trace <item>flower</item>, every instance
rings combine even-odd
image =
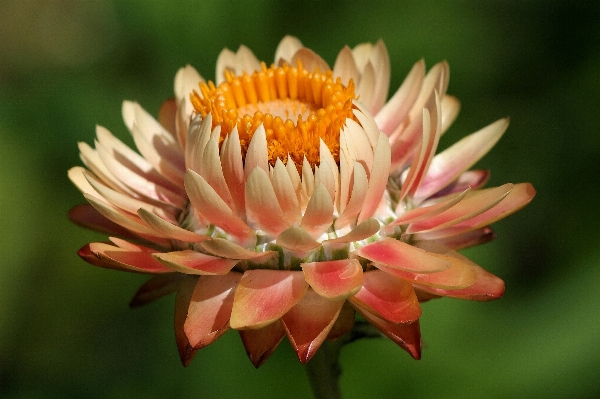
[[[489,224],[512,213],[529,203],[536,192],[528,182],[483,189],[490,172],[469,169],[496,143],[507,127],[507,119],[499,120],[435,155],[438,141],[457,115],[459,102],[447,93],[448,65],[443,61],[426,73],[423,60],[416,63],[396,93],[386,102],[390,77],[389,59],[383,42],[341,49],[333,68],[293,36],[282,39],[271,66],[259,62],[250,50],[242,45],[236,53],[224,49],[217,61],[216,82],[207,82],[190,66],[180,69],[175,78],[175,97],[162,104],[157,121],[134,102],[123,102],[122,115],[140,153],[135,152],[100,125],[96,130],[95,148],[79,143],[81,158],[87,168],[73,167],[68,175],[90,203],[73,208],[69,215],[77,224],[110,234],[110,242],[93,242],[80,249],[79,256],[95,266],[154,275],[135,294],[131,306],[138,306],[176,291],[175,334],[182,362],[187,366],[197,350],[212,343],[230,328],[238,330],[252,364],[260,367],[286,335],[302,363],[308,362],[324,341],[337,339],[352,329],[357,313],[418,360],[422,352],[419,326],[420,302],[442,296],[487,301],[502,296],[505,283],[455,251],[491,240],[494,236]]]

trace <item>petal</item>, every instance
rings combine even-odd
[[[68,216],[71,221],[82,227],[97,231],[112,236],[117,236],[132,239],[139,238],[133,232],[110,220],[104,216],[89,204],[80,204],[69,210]]]
[[[140,208],[137,213],[140,218],[150,227],[156,231],[172,239],[188,242],[200,242],[209,237],[207,236],[198,234],[180,227],[167,221],[151,212],[143,208]]]
[[[358,225],[347,234],[343,236],[337,238],[324,241],[324,243],[346,243],[354,241],[361,241],[366,239],[372,236],[377,233],[380,229],[380,222],[373,218],[371,218],[364,221]]]
[[[185,186],[191,203],[199,214],[211,223],[221,228],[238,239],[242,244],[255,242],[255,235],[252,229],[237,216],[231,210],[227,204],[222,200],[211,186],[198,174],[188,169],[185,178]]]
[[[174,319],[175,335],[178,349],[181,361],[184,366],[189,365],[197,350],[192,348],[186,335],[184,329],[184,324],[187,318],[191,297],[197,282],[197,277],[186,276],[180,283],[179,288],[177,291],[175,302],[175,312]]]
[[[273,172],[272,181],[273,188],[279,204],[288,223],[291,225],[298,223],[301,218],[301,212],[297,197],[295,193],[295,189],[289,174],[281,160],[277,159]]]
[[[441,190],[437,192],[430,198],[434,200],[442,196],[463,191],[468,188],[475,190],[484,186],[490,178],[490,174],[489,170],[471,170],[464,172],[455,180],[450,184]],[[429,201],[426,200],[425,203]]]
[[[496,236],[495,232],[488,226],[477,229],[453,236],[449,237],[436,239],[440,244],[452,249],[457,250],[463,249],[483,244],[493,240]],[[419,241],[415,241],[415,245],[418,245]]]
[[[380,133],[377,145],[375,149],[374,156],[373,167],[369,179],[369,184],[368,189],[362,210],[360,213],[357,221],[359,223],[373,216],[379,205],[386,187],[389,175],[391,159],[390,148],[389,142],[387,137],[384,133]]]
[[[508,126],[508,119],[501,119],[464,138],[439,154],[434,157],[425,176],[414,197],[420,199],[426,198],[440,190],[449,184],[454,180],[464,171],[468,169],[486,154],[497,142],[506,130]]]
[[[280,61],[286,62],[289,66],[294,55],[297,51],[303,47],[301,41],[294,36],[286,35],[280,42],[277,47],[274,60],[276,65],[280,65]]]
[[[301,300],[284,315],[281,319],[286,330],[289,339],[301,363],[305,364],[316,352],[326,338],[334,323],[345,301],[343,300],[328,300],[316,294],[313,290],[309,289]]]
[[[361,210],[367,194],[368,188],[368,181],[366,173],[363,167],[359,162],[354,162],[352,191],[348,201],[344,206],[343,211],[339,217],[335,220],[334,227],[336,229],[340,229],[353,222]]]
[[[470,188],[467,188],[461,193],[445,200],[434,204],[433,205],[416,208],[404,213],[398,218],[385,227],[390,227],[414,223],[431,218],[449,209],[462,200],[467,194]]]
[[[327,230],[331,225],[333,221],[333,203],[328,191],[321,183],[315,189],[310,199],[300,225],[300,227],[309,233],[313,238],[317,238]]]
[[[327,71],[330,69],[328,65],[320,56],[310,49],[305,47],[298,49],[292,58],[290,65],[295,66],[300,61],[303,69],[307,70],[309,72],[313,72],[317,70],[322,73]]]
[[[268,234],[272,236],[276,236],[289,227],[289,225],[280,206],[272,184],[266,171],[258,167],[253,170],[246,183],[245,197],[246,210],[248,217],[257,224]]]
[[[353,254],[363,257],[377,263],[383,264],[387,266],[415,273],[430,273],[444,270],[451,266],[451,262],[434,254],[392,238],[385,238],[381,240],[367,245],[354,251]]]
[[[419,322],[418,320],[411,323],[395,324],[382,319],[363,309],[357,309],[360,314],[371,324],[377,328],[380,332],[410,354],[413,358],[417,360],[421,358],[421,338]]]
[[[149,303],[164,296],[168,295],[177,291],[181,280],[186,276],[179,273],[169,273],[167,274],[161,274],[153,276],[140,287],[132,299],[129,304],[130,307],[135,308]]]
[[[219,276],[203,276],[199,278],[192,294],[188,310],[188,314],[184,324],[184,331],[188,339],[191,346],[195,349],[203,348],[213,342],[228,330],[229,323],[235,290],[241,278],[241,273],[232,272],[227,274]]]
[[[339,52],[333,67],[333,75],[340,78],[343,84],[347,86],[351,78],[355,84],[359,81],[359,72],[353,57],[351,49],[347,46],[343,46],[345,47]]]
[[[252,137],[246,153],[244,171],[246,179],[250,179],[248,178],[257,166],[267,173],[269,172],[268,155],[266,133],[263,125],[261,124],[254,133]]]
[[[227,274],[235,265],[239,261],[230,259],[225,259],[201,253],[191,250],[178,251],[163,253],[154,253],[153,257],[172,270],[187,274],[210,275],[218,275]]]
[[[363,274],[362,267],[356,259],[343,259],[330,261],[303,263],[301,265],[305,279],[317,294],[326,298],[334,300],[340,299],[344,299],[355,294],[361,288],[363,281]]]
[[[232,197],[225,179],[219,153],[219,148],[218,139],[211,138],[207,143],[202,154],[199,173],[206,181],[228,205],[234,213],[236,210]]]
[[[211,238],[201,243],[202,248],[211,253],[217,256],[225,258],[244,260],[253,259],[264,256],[268,254],[275,254],[275,251],[264,251],[260,252],[244,248],[228,240],[220,238]]]
[[[273,351],[274,351],[285,335],[285,330],[281,322],[278,320],[265,327],[255,330],[239,330],[239,333],[248,356],[253,365],[257,368],[261,366],[270,356]]]
[[[355,312],[354,308],[350,305],[348,301],[345,301],[339,314],[327,337],[328,340],[335,340],[340,338],[347,333],[351,331],[355,323]]]
[[[223,174],[232,197],[238,215],[245,218],[245,178],[240,144],[237,125],[229,135],[227,140],[223,142],[221,149],[221,161]]]
[[[349,298],[349,300],[356,310],[360,313],[363,309],[387,321],[394,323],[405,323],[417,320],[421,314],[421,309],[414,291],[411,284],[403,279],[397,278],[379,270],[373,270],[363,273],[363,286],[357,294]]]
[[[292,226],[277,236],[276,240],[276,244],[284,248],[297,252],[306,252],[314,249],[320,246],[321,244],[315,240],[312,236],[300,228]]]
[[[91,252],[103,261],[108,262],[120,270],[135,271],[145,273],[170,273],[173,271],[154,259],[152,253],[148,251],[136,251],[119,248],[109,244],[101,243],[90,243],[89,246]]]
[[[268,270],[264,269],[254,269],[245,272],[236,291],[230,323],[232,329],[258,329],[264,327],[280,318],[302,299],[308,287],[302,272],[296,271]]]

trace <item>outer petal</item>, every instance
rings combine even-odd
[[[109,244],[101,243],[89,243],[89,250],[100,259],[107,263],[108,268],[110,264],[114,268],[122,270],[146,273],[169,273],[173,271],[154,259],[150,251],[140,251],[124,249]]]
[[[298,252],[306,252],[314,249],[322,245],[314,239],[310,234],[298,227],[292,226],[281,233],[276,239],[276,243],[284,248]]]
[[[451,266],[451,262],[447,259],[441,257],[392,238],[386,238],[381,240],[367,245],[353,252],[354,254],[378,263],[408,271],[418,273],[430,273],[444,270]]]
[[[419,321],[417,320],[411,323],[395,324],[382,319],[367,311],[357,308],[358,312],[370,323],[376,327],[379,331],[410,354],[413,358],[417,360],[421,358],[421,339]]]
[[[153,276],[140,287],[132,299],[129,304],[130,307],[135,308],[149,303],[164,296],[168,295],[177,291],[180,283],[183,278],[185,278],[185,275],[180,273],[169,273],[167,274],[161,274]]]
[[[139,217],[150,227],[157,231],[159,233],[173,239],[188,242],[200,242],[208,238],[208,236],[198,234],[188,230],[186,230],[176,225],[171,223],[143,208],[139,208],[138,213]]]
[[[80,226],[89,229],[110,235],[111,236],[115,236],[132,239],[139,238],[133,232],[110,220],[104,216],[89,204],[80,204],[69,210],[68,216],[71,221]]]
[[[230,259],[225,259],[204,254],[191,250],[178,251],[165,253],[157,253],[153,254],[154,258],[170,268],[176,271],[187,274],[210,275],[227,274],[235,265],[239,261]]]
[[[259,258],[269,254],[274,254],[274,251],[265,251],[259,252],[247,249],[236,244],[228,240],[220,238],[213,238],[203,241],[201,245],[203,249],[217,256],[232,259],[243,259],[243,260]]]
[[[282,321],[291,343],[294,348],[299,359],[304,365],[316,352],[327,336],[336,320],[345,301],[343,300],[332,300],[326,299],[315,293],[313,290],[309,289],[303,298],[282,317]]]
[[[176,296],[175,303],[175,315],[174,319],[175,335],[178,349],[181,361],[184,366],[189,365],[197,350],[192,348],[184,331],[184,324],[187,318],[190,301],[197,281],[197,277],[186,276],[180,283]]]
[[[328,299],[344,299],[357,293],[361,287],[363,282],[363,272],[360,263],[355,259],[341,259],[343,260],[303,263],[301,265],[305,279],[316,293]]]
[[[193,292],[188,310],[188,315],[184,325],[184,331],[189,340],[191,346],[196,349],[204,347],[215,341],[219,337],[228,329],[235,289],[241,278],[241,273],[232,272],[221,276],[204,276],[199,278]]]
[[[355,296],[348,298],[357,311],[361,312],[363,309],[378,316],[383,319],[393,323],[403,323],[412,322],[418,319],[421,314],[421,309],[414,291],[410,283],[402,279],[394,277],[382,271],[377,270],[374,270],[363,273],[364,282],[360,291]]]
[[[302,272],[296,271],[289,271],[258,269],[254,269],[245,272],[236,291],[230,324],[233,329],[258,329],[264,327],[280,318],[302,299],[308,287],[308,283],[304,279]]]
[[[320,183],[315,189],[310,199],[303,217],[301,223],[300,227],[305,230],[315,238],[319,237],[322,234],[330,227],[333,221],[333,203],[327,189]]]
[[[270,356],[273,351],[274,351],[285,335],[285,330],[281,322],[278,320],[258,330],[239,330],[239,333],[249,358],[253,365],[257,368],[261,366]]]

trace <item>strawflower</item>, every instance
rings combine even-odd
[[[122,115],[140,153],[126,146],[106,129],[98,125],[94,148],[80,142],[80,157],[87,168],[73,167],[68,175],[90,203],[73,208],[69,215],[75,223],[109,234],[109,242],[93,242],[80,249],[79,255],[92,265],[153,275],[132,298],[131,306],[139,306],[170,293],[176,292],[175,333],[181,359],[186,366],[198,350],[212,343],[229,329],[237,329],[252,364],[260,367],[286,335],[302,363],[308,362],[326,341],[337,340],[369,323],[417,359],[421,357],[420,302],[443,296],[483,301],[499,298],[504,293],[504,282],[459,254],[457,250],[486,242],[495,236],[488,224],[515,212],[530,202],[536,192],[528,182],[483,189],[490,172],[470,169],[499,140],[509,124],[504,118],[470,135],[436,155],[439,139],[458,114],[459,100],[447,94],[449,66],[443,61],[426,72],[423,60],[416,63],[401,86],[387,101],[391,65],[383,42],[341,49],[333,68],[294,37],[285,37],[277,48],[273,65],[262,63],[243,45],[236,53],[226,49],[218,56],[215,82],[207,82],[190,66],[180,69],[175,78],[175,98],[165,101],[156,120],[134,102],[123,102]]]

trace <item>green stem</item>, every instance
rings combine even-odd
[[[381,337],[381,335],[373,326],[366,322],[362,321],[357,321],[351,331],[336,341],[330,341],[326,340],[311,359],[305,366],[313,394],[315,399],[342,399],[339,381],[342,371],[339,362],[339,356],[342,346],[362,338],[370,338]]]
[[[311,359],[305,366],[313,394],[315,399],[342,399],[342,396],[339,383],[339,378],[341,374],[341,368],[339,364],[339,354],[342,343],[338,341],[328,341],[326,340]]]

